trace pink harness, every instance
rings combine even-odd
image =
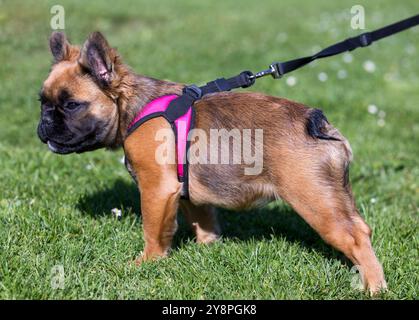
[[[187,197],[188,191],[187,189],[188,163],[186,156],[189,145],[187,139],[189,132],[192,128],[193,124],[193,118],[194,110],[190,105],[187,112],[176,119],[172,123],[169,119],[166,112],[171,102],[179,96],[175,95],[166,95],[155,99],[150,102],[142,108],[128,127],[128,134],[132,133],[132,132],[145,122],[156,117],[163,117],[170,122],[174,132],[176,141],[177,171],[179,181],[184,183],[184,191],[181,196]]]

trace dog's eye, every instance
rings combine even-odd
[[[74,101],[70,101],[66,103],[65,103],[64,107],[66,108],[64,109],[74,110],[78,108],[81,104],[78,102]]]

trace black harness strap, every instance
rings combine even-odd
[[[187,112],[190,106],[192,106],[194,102],[200,99],[206,94],[227,91],[237,88],[245,88],[254,85],[255,79],[250,71],[244,71],[238,75],[229,79],[221,78],[207,83],[206,85],[199,87],[195,85],[191,85],[184,88],[182,95],[172,101],[166,111],[166,116],[169,121],[173,122]]]

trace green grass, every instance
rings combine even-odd
[[[80,155],[59,156],[51,153],[37,138],[36,129],[39,113],[37,93],[48,72],[51,59],[47,45],[51,5],[61,3],[66,11],[66,31],[73,43],[81,43],[91,31],[101,30],[132,67],[139,73],[186,83],[202,83],[220,76],[232,76],[243,69],[260,70],[273,61],[299,57],[358,32],[350,29],[348,13],[352,5],[360,3],[366,7],[366,28],[373,29],[417,13],[419,9],[417,1],[254,1],[178,1],[116,1],[110,2],[76,1],[0,1],[0,299],[34,298],[99,298],[272,299],[366,299],[370,297],[351,288],[351,265],[326,244],[285,204],[276,203],[252,212],[222,212],[223,241],[211,246],[198,246],[183,219],[170,258],[136,268],[129,264],[144,247],[136,189],[120,160],[123,151],[111,152],[102,150]],[[285,80],[261,79],[251,90],[284,97],[323,109],[329,119],[350,141],[355,155],[351,176],[358,207],[373,230],[373,244],[385,270],[390,291],[379,297],[385,299],[417,299],[419,286],[418,245],[419,68],[417,58],[419,51],[419,27],[352,53],[353,63],[345,63],[340,56],[321,61],[293,73],[298,83],[290,88]],[[51,289],[51,267],[63,264],[65,272],[65,289]],[[373,104],[386,113],[384,127],[378,124],[378,116],[368,113],[367,106]],[[376,66],[375,73],[367,73],[362,67],[365,60],[372,60]],[[123,209],[123,218],[120,222],[111,215],[111,208]],[[320,82],[317,77],[320,72],[328,73],[328,81]],[[348,77],[340,80],[336,74],[343,68]]]

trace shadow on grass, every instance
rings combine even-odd
[[[118,178],[110,188],[99,190],[91,194],[87,194],[80,198],[76,206],[76,208],[86,215],[89,215],[94,218],[106,217],[107,216],[111,217],[113,208],[123,209],[123,213],[134,213],[139,214],[139,207],[140,207],[138,190],[134,183],[130,183]]]
[[[271,206],[244,212],[236,212],[224,210],[219,210],[219,218],[223,238],[235,241],[264,240],[269,240],[273,238],[283,238],[292,243],[296,243],[310,250],[314,250],[320,253],[327,258],[332,259],[338,259],[345,264],[350,263],[344,256],[323,242],[323,241],[311,227],[290,208],[284,204],[277,206]],[[83,214],[89,215],[94,218],[104,217],[108,216],[111,217],[113,208],[122,208],[125,214],[130,213],[140,216],[140,209],[139,194],[137,188],[134,183],[130,183],[118,178],[110,188],[83,196],[78,202],[77,207]],[[177,249],[195,238],[181,213],[178,216],[179,227],[174,239],[173,248]]]

